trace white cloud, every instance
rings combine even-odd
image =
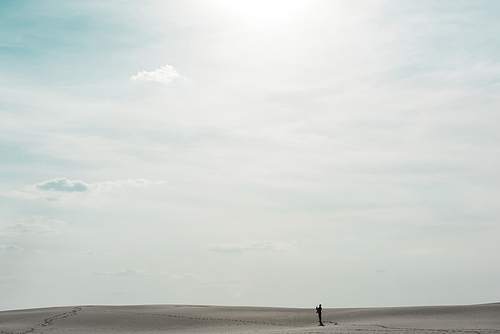
[[[265,240],[260,241],[251,241],[240,244],[229,244],[213,245],[209,247],[209,251],[219,253],[235,253],[258,252],[266,251],[277,252],[288,252],[292,251],[296,249],[295,243],[287,243],[279,241]]]
[[[69,180],[65,178],[61,178],[56,177],[56,178],[51,180],[42,182],[35,185],[38,188],[42,190],[51,190],[67,192],[83,192],[88,190],[89,186],[82,181],[78,180]]]
[[[52,234],[59,233],[58,231],[48,226],[41,224],[16,223],[11,225],[6,226],[0,229],[0,235],[5,235],[9,236],[16,235],[41,234]]]
[[[88,184],[82,181],[78,180],[68,180],[65,178],[57,178],[51,180],[42,182],[35,185],[38,189],[45,190],[50,190],[68,192],[73,192],[75,191],[80,192],[97,190],[106,189],[112,189],[118,187],[130,186],[135,187],[142,187],[154,184],[163,184],[167,182],[163,181],[152,181],[145,179],[128,179],[124,180],[120,179],[115,181],[107,181],[92,183]]]
[[[134,179],[120,180],[122,179],[115,181],[107,181],[95,183],[90,185],[92,190],[98,190],[105,189],[110,190],[114,188],[118,188],[127,186],[134,187],[143,187],[151,185],[158,185],[165,184],[165,181],[153,181],[145,179]]]
[[[180,76],[177,72],[173,66],[167,64],[167,65],[162,66],[151,72],[144,71],[138,72],[138,74],[130,77],[131,80],[136,81],[154,81],[164,83],[170,83],[174,79],[180,77]]]

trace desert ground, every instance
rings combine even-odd
[[[417,333],[421,334],[462,333],[500,333],[500,303],[479,305],[379,308],[323,308],[323,327],[319,326],[314,307],[308,308],[235,307],[221,306],[157,305],[127,306],[75,306],[6,311],[0,312],[0,334],[53,333],[187,333],[284,333],[297,334],[330,333],[354,334],[375,333]]]

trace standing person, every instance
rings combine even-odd
[[[318,314],[319,322],[319,326],[324,326],[324,324],[322,322],[322,307],[320,303],[319,306],[316,307],[316,313]]]

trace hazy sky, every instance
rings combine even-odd
[[[354,307],[486,303],[500,300],[500,42],[499,1],[389,1],[210,0],[204,1],[2,0],[0,10],[0,309],[83,304],[202,304],[304,307]]]

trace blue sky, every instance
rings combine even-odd
[[[3,1],[0,10],[0,309],[83,304],[143,304],[164,303],[311,307],[321,302],[325,307],[353,307],[484,303],[498,301],[499,203],[499,112],[500,44],[497,36],[500,5],[492,1],[228,1],[41,1]]]

